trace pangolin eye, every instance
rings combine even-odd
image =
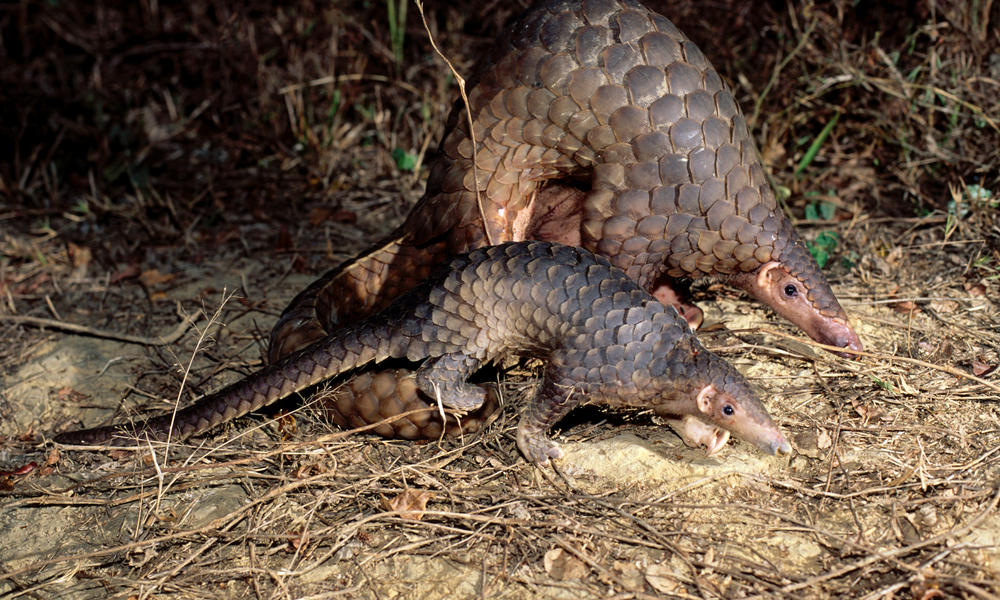
[[[727,404],[722,407],[722,413],[726,416],[733,416],[736,412],[734,407],[729,404]]]
[[[793,284],[787,284],[784,288],[784,293],[787,297],[792,298],[798,295],[798,288]]]

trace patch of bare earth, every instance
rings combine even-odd
[[[712,458],[690,449],[648,414],[577,410],[554,435],[567,451],[557,473],[528,466],[513,442],[518,403],[532,390],[531,368],[506,372],[503,415],[482,433],[427,443],[386,440],[327,426],[316,396],[238,420],[194,440],[131,450],[68,450],[43,441],[51,432],[166,412],[260,367],[269,329],[285,304],[319,272],[363,248],[396,225],[419,195],[428,157],[456,93],[450,77],[434,56],[412,5],[402,47],[393,47],[386,6],[302,5],[195,3],[30,4],[1,13],[0,136],[13,142],[0,148],[0,578],[4,598],[473,598],[995,598],[1000,592],[1000,308],[997,304],[1000,270],[1000,43],[998,8],[991,3],[923,3],[914,8],[823,2],[806,6],[680,3],[657,7],[691,34],[737,91],[790,215],[828,261],[826,270],[869,352],[855,361],[826,354],[775,315],[711,281],[695,285],[707,321],[699,337],[749,376],[797,450],[790,459],[769,458],[738,442]],[[429,6],[429,28],[463,74],[516,7]]]

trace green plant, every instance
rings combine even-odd
[[[392,156],[397,168],[401,171],[408,172],[413,171],[416,165],[416,155],[398,147],[392,150]]]
[[[398,8],[393,0],[386,0],[388,24],[390,32],[390,37],[393,54],[394,59],[397,65],[401,65],[403,61],[403,53],[407,8],[408,0],[398,0]]]
[[[798,178],[812,162],[822,145],[829,136],[839,119],[841,113],[837,112],[833,117],[824,127],[810,145],[803,156],[800,160],[794,172],[794,176]]]
[[[814,241],[807,241],[807,247],[816,262],[821,268],[825,267],[836,248],[839,242],[839,236],[836,232],[830,231],[823,231],[819,233]]]
[[[830,202],[810,202],[805,208],[805,218],[809,220],[820,220],[821,218],[828,221],[833,219],[836,211],[836,205]]]

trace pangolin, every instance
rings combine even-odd
[[[414,375],[419,389],[458,411],[475,410],[483,404],[486,391],[465,381],[483,365],[511,352],[542,358],[547,365],[534,397],[524,410],[517,429],[517,444],[527,459],[540,465],[563,455],[557,444],[547,436],[548,429],[571,409],[585,401],[614,406],[637,406],[675,417],[688,417],[734,434],[770,454],[790,452],[790,446],[744,377],[735,368],[703,347],[674,308],[661,304],[612,263],[583,249],[545,242],[513,242],[472,251],[455,259],[379,313],[340,330],[174,413],[152,418],[136,430],[120,425],[59,434],[55,439],[62,443],[99,443],[135,434],[178,439],[195,434],[340,374],[391,358],[423,363]]]

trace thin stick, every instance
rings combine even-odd
[[[208,334],[212,327],[221,317],[223,309],[231,298],[235,295],[235,291],[229,294],[224,289],[222,293],[222,299],[209,321],[207,326],[201,331],[194,349],[191,353],[178,389],[177,395],[171,415],[167,437],[164,445],[163,460],[165,465],[168,461],[176,417],[180,407],[187,381],[195,359]],[[157,503],[165,490],[162,473],[158,468],[158,487],[160,492],[157,497]],[[146,441],[155,462],[156,453],[153,449],[148,436]],[[172,483],[176,481],[176,476]]]
[[[419,12],[430,42],[435,52],[445,63],[456,79],[464,106],[469,128],[469,134],[472,144],[472,158],[473,178],[477,203],[483,222],[485,234],[490,246],[495,244],[488,225],[478,183],[477,150],[477,142],[474,129],[474,121],[465,86],[465,80],[458,72],[452,63],[438,47],[429,29],[421,0],[414,0]]]
[[[818,343],[812,340],[791,335],[767,328],[755,328],[744,331],[755,331],[770,334],[832,352],[839,352],[876,359],[906,363],[944,372],[960,378],[969,379],[1000,393],[1000,386],[987,381],[981,378],[956,368],[944,365],[938,365],[917,359],[883,354],[872,353]]]
[[[203,315],[199,310],[196,314],[187,316],[170,332],[162,336],[138,336],[99,329],[52,319],[28,316],[0,315],[0,321],[4,321],[42,328],[46,328],[84,335],[93,337],[149,346],[158,346],[171,344],[177,341],[187,330],[194,323]]]

